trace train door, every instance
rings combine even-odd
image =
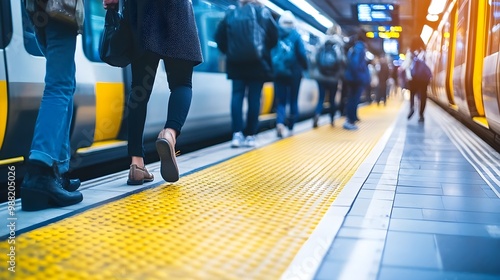
[[[5,48],[8,44],[11,38],[12,30],[11,20],[10,13],[10,3],[5,1],[0,4],[0,152],[2,149],[3,143],[5,136],[7,124],[8,108],[7,76],[6,74],[5,55]],[[0,162],[2,160],[0,157]]]
[[[453,82],[453,87],[454,99],[459,111],[469,116],[479,123],[485,125],[483,101],[481,91],[482,66],[485,50],[484,51],[485,33],[485,21],[484,16],[486,5],[485,1],[458,0],[458,5],[456,31],[455,60]]]
[[[489,1],[489,11],[487,14],[488,21],[489,21],[487,26],[488,36],[486,55],[484,59],[483,74],[483,81],[482,88],[484,99],[485,114],[490,128],[500,134],[500,58],[499,54],[500,48],[500,0]]]

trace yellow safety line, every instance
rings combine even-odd
[[[16,237],[16,278],[21,279],[248,279],[278,279],[307,239],[337,196],[394,120],[401,104],[390,100],[387,107],[372,105],[361,109],[359,114],[361,121],[358,131],[347,131],[341,128],[342,119],[333,128],[328,125],[277,142],[183,177],[176,184],[167,184],[132,195]],[[0,245],[4,266],[11,245],[4,241]],[[5,269],[0,271],[0,278],[6,279],[14,274]]]
[[[6,129],[7,125],[8,107],[8,99],[7,88],[7,84],[6,80],[0,80],[0,149],[2,148],[5,137]]]

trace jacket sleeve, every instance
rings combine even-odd
[[[266,46],[269,50],[273,48],[277,45],[279,36],[278,26],[276,22],[273,18],[270,12],[267,8],[263,8],[262,13],[263,18],[265,21],[265,25],[264,27],[266,31]]]
[[[296,41],[296,55],[299,63],[303,69],[308,69],[308,65],[306,49],[305,48],[304,43],[299,35]]]
[[[227,36],[226,27],[227,23],[226,19],[227,17],[226,15],[219,23],[216,30],[214,37],[216,43],[218,48],[222,53],[226,54],[227,52]]]

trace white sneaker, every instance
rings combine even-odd
[[[343,125],[343,128],[347,130],[357,130],[358,128],[357,126],[346,121]]]
[[[242,132],[235,132],[234,134],[233,132],[233,137],[231,143],[231,147],[233,148],[237,148],[242,146],[244,141],[244,136]]]
[[[278,138],[283,138],[284,136],[285,126],[282,124],[280,123],[276,125],[277,135]]]
[[[246,137],[244,141],[244,145],[247,147],[251,147],[251,148],[256,146],[255,140],[255,136],[254,135],[250,135]]]

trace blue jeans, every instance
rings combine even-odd
[[[129,156],[144,157],[143,135],[147,111],[147,105],[150,98],[160,59],[163,59],[166,71],[169,88],[171,92],[169,99],[168,106],[167,119],[164,128],[170,128],[175,130],[179,136],[188,114],[192,98],[192,84],[193,62],[160,56],[151,52],[145,52],[143,56],[132,63],[132,89],[127,103],[128,115],[128,152]]]
[[[329,94],[329,105],[330,103],[329,113],[333,122],[334,118],[337,108],[336,104],[335,99],[337,92],[338,86],[338,82],[328,82],[318,81],[319,97],[317,106],[315,110],[315,115],[320,115],[323,109],[323,105],[327,90]]]
[[[298,100],[299,88],[301,81],[301,76],[291,79],[282,79],[274,81],[274,86],[277,108],[276,106],[277,114],[277,118],[276,120],[277,124],[285,124],[286,114],[286,106],[288,102],[290,105],[290,113],[287,125],[290,130],[292,130],[296,121],[297,121],[299,113],[298,106]]]
[[[76,27],[57,21],[49,19],[46,26],[40,29],[37,38],[40,47],[45,56],[46,61],[45,87],[36,122],[29,158],[31,160],[38,160],[50,166],[57,165],[60,172],[65,174],[69,169],[69,162],[71,157],[70,144],[70,129],[73,113],[73,97],[76,85],[76,77],[75,79],[76,68],[74,59],[77,31]]]
[[[363,92],[366,88],[366,85],[358,83],[354,83],[350,82],[352,83],[348,83],[349,89],[348,98],[346,106],[346,113],[347,121],[352,124],[353,124],[358,120],[357,113],[357,108],[360,101],[360,98]]]
[[[259,123],[260,105],[262,88],[264,83],[260,81],[233,80],[232,87],[231,113],[232,121],[232,128],[233,132],[238,132],[242,131],[245,135],[257,135]],[[246,128],[243,130],[243,102],[246,93],[247,93],[248,107],[246,122]],[[246,92],[248,88],[248,93]]]

